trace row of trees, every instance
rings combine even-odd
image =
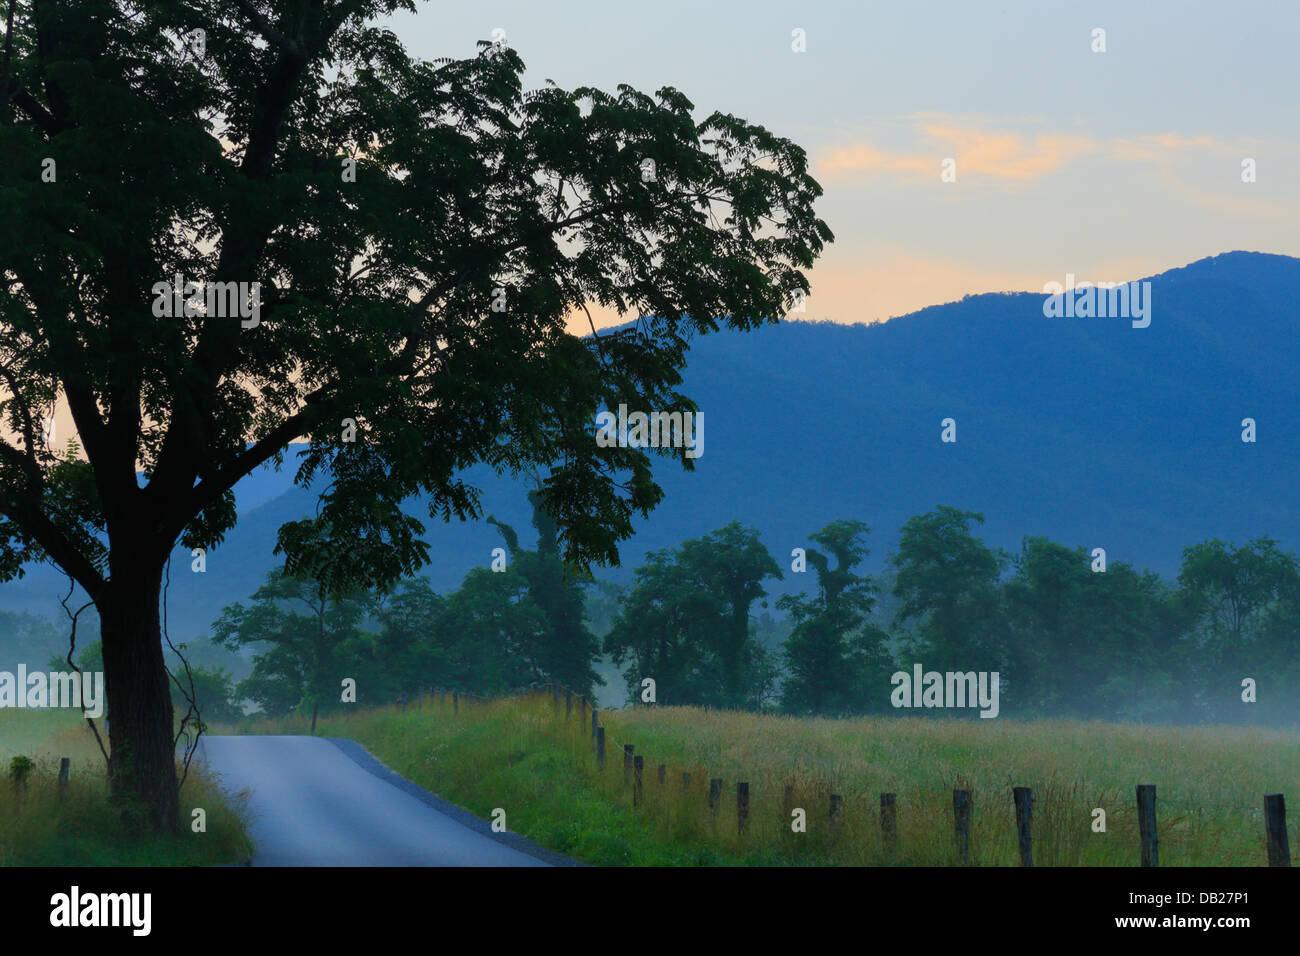
[[[984,519],[977,513],[944,507],[909,520],[902,529],[898,554],[891,559],[903,655],[938,670],[998,670],[1003,678],[1003,711],[1009,713],[1191,722],[1200,720],[1292,722],[1300,718],[1300,569],[1296,557],[1265,536],[1238,546],[1214,539],[1185,548],[1177,580],[1169,583],[1157,574],[1039,537],[1026,537],[1015,555],[987,547],[971,530]]]
[[[423,577],[408,578],[390,593],[334,593],[306,576],[275,572],[249,605],[228,607],[215,627],[215,641],[229,648],[256,647],[253,673],[236,692],[273,713],[339,703],[342,678],[351,677],[370,701],[389,700],[435,685],[488,694],[552,679],[589,695],[603,682],[596,669],[603,658],[621,670],[629,699],[673,703],[816,714],[888,713],[892,673],[921,663],[927,671],[997,671],[1001,678],[1000,712],[1009,716],[1063,716],[1172,721],[1292,721],[1300,717],[1300,564],[1266,537],[1239,547],[1214,540],[1186,548],[1177,582],[1038,537],[1027,537],[1015,555],[988,546],[974,533],[982,515],[945,506],[912,518],[902,528],[898,547],[878,579],[864,573],[869,529],[861,520],[837,520],[814,533],[784,571],[753,530],[733,523],[679,547],[650,553],[627,589],[598,584],[570,572],[561,557],[555,524],[533,494],[536,549],[521,548],[515,529],[496,521],[510,557],[504,568],[473,570],[455,593],[438,596]],[[783,639],[773,639],[767,589],[770,581],[810,571],[815,590],[779,597]]]
[[[435,593],[425,578],[412,575],[384,593],[334,586],[326,576],[274,570],[247,606],[237,603],[226,608],[212,630],[215,643],[228,649],[254,648],[254,672],[232,692],[274,714],[295,710],[311,712],[314,724],[320,708],[339,704],[343,679],[355,680],[360,700],[387,701],[437,686],[490,695],[540,682],[555,681],[591,696],[601,679],[592,666],[601,654],[600,642],[584,622],[584,582],[590,579],[570,573],[562,557],[556,522],[543,507],[541,492],[530,493],[538,541],[534,550],[522,549],[515,529],[488,516],[504,538],[507,558],[498,569],[473,569],[457,591],[445,596]]]

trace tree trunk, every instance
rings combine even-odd
[[[310,734],[314,735],[316,731],[318,713],[319,709],[319,698],[317,697],[313,702],[313,711]]]
[[[115,574],[99,603],[110,740],[109,777],[112,796],[119,803],[128,822],[138,830],[166,833],[179,832],[179,788],[175,763],[174,717],[169,684],[164,662],[159,611],[161,569],[124,577]]]
[[[731,604],[731,617],[726,649],[723,659],[729,704],[734,709],[742,706],[746,697],[743,673],[743,655],[746,642],[748,638],[749,604],[741,597],[733,596]]]

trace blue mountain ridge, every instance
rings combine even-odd
[[[1183,547],[1213,537],[1240,542],[1265,534],[1300,549],[1300,510],[1293,490],[1300,458],[1296,319],[1300,311],[1300,258],[1232,251],[1151,277],[1152,324],[1139,330],[1124,318],[1046,318],[1041,292],[974,295],[882,323],[850,325],[788,321],[747,333],[721,332],[693,342],[683,387],[704,413],[704,453],[691,474],[669,459],[655,459],[666,499],[621,547],[622,565],[597,575],[625,583],[648,551],[676,545],[735,520],[757,528],[780,565],[788,569],[791,548],[808,545],[808,534],[837,518],[859,518],[872,527],[870,571],[880,570],[904,520],[943,503],[982,512],[987,520],[980,532],[989,544],[1016,551],[1023,535],[1045,535],[1066,544],[1106,548],[1108,561],[1125,561],[1174,577]],[[293,452],[281,472],[263,468],[236,487],[241,522],[207,558],[206,574],[191,573],[189,552],[176,550],[167,610],[172,638],[186,641],[202,633],[224,605],[247,598],[278,560],[271,554],[279,525],[314,511],[315,494],[292,486]],[[423,501],[411,500],[404,508],[424,521],[433,559],[424,572],[439,591],[453,590],[471,567],[486,565],[501,536],[483,521],[447,524],[428,518]],[[478,466],[466,475],[482,492],[483,511],[517,527],[525,544],[532,542],[524,483]],[[33,611],[57,618],[67,579],[41,566],[21,581],[0,586],[0,609]],[[806,576],[787,574],[772,593],[810,589]],[[956,420],[957,443],[940,442],[941,420]],[[1257,421],[1258,442],[1242,443],[1241,421]]]

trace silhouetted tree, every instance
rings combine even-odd
[[[1281,551],[1276,541],[1263,536],[1240,547],[1214,539],[1184,549],[1178,584],[1190,615],[1195,652],[1204,672],[1202,689],[1215,716],[1228,719],[1242,719],[1241,681],[1248,677],[1258,681],[1288,674],[1294,664],[1295,632],[1287,629],[1297,620],[1290,612],[1300,601],[1300,572],[1294,555]],[[1280,692],[1294,698],[1294,690],[1284,682],[1275,682],[1272,692],[1275,702]]]
[[[412,59],[383,20],[410,0],[84,0],[9,4],[0,94],[0,382],[7,439],[0,437],[0,581],[14,578],[28,561],[52,560],[96,602],[104,645],[112,789],[140,826],[167,832],[179,828],[173,716],[158,620],[163,569],[174,547],[214,549],[237,521],[232,487],[301,436],[309,442],[296,479],[328,474],[321,513],[345,542],[369,546],[352,585],[384,589],[428,562],[422,525],[398,504],[423,491],[433,518],[478,516],[478,494],[459,477],[475,461],[504,472],[550,467],[545,496],[573,564],[616,562],[617,545],[661,498],[646,449],[597,445],[591,416],[602,406],[684,411],[695,406],[676,390],[692,335],[777,321],[809,288],[803,273],[833,236],[812,210],[821,191],[799,146],[722,111],[698,119],[680,91],[522,89],[523,62],[513,49],[484,42],[476,57],[428,62]],[[580,340],[567,322],[592,304],[613,308],[636,324]],[[57,402],[69,408],[81,447],[57,449],[41,435],[40,416]],[[289,573],[299,571],[300,541],[282,533]],[[659,452],[693,466],[681,447]]]
[[[249,608],[238,602],[224,608],[213,628],[213,642],[232,650],[250,646],[255,649],[252,674],[238,685],[236,693],[257,703],[270,714],[311,712],[311,730],[314,734],[321,705],[331,706],[341,700],[342,680],[360,676],[355,665],[364,622],[373,608],[373,600],[364,591],[353,594],[332,593],[320,582],[276,568],[253,596]],[[358,700],[365,691],[359,681]]]
[[[643,678],[655,679],[658,701],[704,704],[737,708],[760,706],[770,694],[776,676],[772,658],[751,634],[750,607],[766,595],[762,580],[783,575],[755,531],[733,522],[719,530],[681,545],[678,549],[648,554],[646,564],[637,569],[634,585],[606,640],[606,649],[619,664],[630,660],[627,682],[630,696],[638,700]]]
[[[529,646],[521,649],[539,679],[556,682],[576,693],[591,696],[595,685],[603,682],[591,665],[600,653],[600,642],[586,626],[583,582],[590,577],[566,565],[561,554],[557,523],[545,509],[543,492],[536,489],[529,492],[528,499],[533,511],[532,523],[537,532],[537,546],[534,551],[520,548],[515,530],[489,517],[488,521],[497,525],[506,541],[512,567],[527,583],[528,599],[539,609],[544,625]]]
[[[890,559],[896,574],[894,593],[900,600],[896,624],[914,624],[915,638],[907,649],[929,668],[942,671],[997,670],[1004,650],[1000,633],[1000,578],[1006,557],[985,545],[969,531],[971,522],[983,523],[983,515],[941,505],[933,511],[907,519],[901,530],[897,553]]]
[[[785,675],[781,694],[782,708],[797,713],[851,713],[882,709],[887,705],[891,660],[884,646],[887,635],[866,621],[873,604],[874,588],[870,579],[854,572],[870,552],[862,540],[870,530],[862,521],[842,520],[833,522],[810,537],[830,555],[809,547],[804,555],[817,574],[818,592],[811,600],[802,595],[781,597],[776,607],[790,612],[795,626],[784,646]]]

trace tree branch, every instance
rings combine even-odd
[[[47,135],[52,136],[66,128],[64,124],[36,99],[27,89],[15,86],[6,98],[10,100],[20,109]]]
[[[237,0],[237,5],[261,35],[270,42],[280,47],[295,58],[303,58],[305,54],[300,44],[287,36],[268,21],[264,15],[256,8],[250,0]]]
[[[22,419],[22,432],[26,449],[26,457],[38,469],[35,456],[35,433],[34,422],[28,401],[21,395],[16,382],[8,365],[2,365],[0,369],[0,375],[5,381],[13,396],[13,400],[17,402]]]
[[[0,497],[0,513],[14,522],[42,548],[61,568],[75,579],[93,600],[98,600],[106,582],[94,566],[67,538],[64,534],[40,509],[36,494],[32,494],[27,502]],[[6,443],[0,443],[0,457],[9,458],[16,455],[21,459],[22,455]]]

